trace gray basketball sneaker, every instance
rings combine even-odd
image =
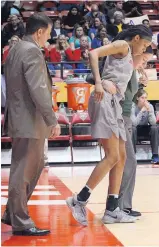
[[[66,202],[68,206],[72,212],[72,214],[76,221],[84,226],[87,226],[88,225],[86,211],[85,207],[87,203],[87,202],[78,201],[77,199],[77,195],[72,196],[74,197],[68,197],[66,200]]]
[[[103,217],[102,220],[102,222],[105,224],[122,223],[134,223],[136,221],[136,217],[134,217],[129,215],[123,211],[118,207],[112,212],[107,210],[106,209]]]

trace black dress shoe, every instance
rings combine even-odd
[[[124,209],[123,211],[129,215],[135,217],[140,217],[141,215],[141,213],[137,211],[135,211],[131,209]]]
[[[6,220],[2,218],[1,221],[2,223],[7,225],[11,226],[11,221],[10,220]]]
[[[13,231],[13,235],[22,236],[42,236],[46,235],[50,233],[50,230],[45,230],[34,227],[32,228],[20,231]]]

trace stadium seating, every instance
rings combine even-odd
[[[93,148],[93,147],[97,150],[95,150],[98,154],[98,156],[100,151],[100,156],[99,156],[101,159],[101,148],[98,143],[98,140],[93,138],[91,135],[90,124],[90,119],[88,113],[89,112],[76,112],[78,113],[74,113],[71,120],[71,135],[73,151],[73,155],[74,155],[75,151],[79,150],[78,149],[78,148],[87,147]],[[89,161],[89,154],[87,157]],[[73,156],[73,160],[75,160],[74,156]],[[92,152],[91,153],[92,155]]]

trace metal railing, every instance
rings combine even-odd
[[[71,65],[76,64],[81,64],[86,62],[84,61],[62,61],[60,62],[47,62],[47,64],[58,65],[60,65],[61,77],[63,80],[64,78],[64,70],[74,70],[72,71],[77,70],[75,71],[79,70],[75,68],[69,69],[65,69],[64,66],[66,64],[71,64],[69,65],[73,64]],[[91,70],[92,69],[82,69],[89,72],[87,73],[85,74],[89,74]],[[56,69],[54,70],[59,70],[57,69]],[[79,71],[81,71],[80,68]]]
[[[76,74],[80,73],[81,75],[81,73],[84,74],[89,74],[91,71],[91,69],[80,69],[75,68],[69,69],[65,69],[64,66],[66,64],[71,64],[69,65],[73,64],[71,65],[76,64],[81,64],[86,62],[83,60],[79,61],[69,61],[53,62],[47,62],[47,64],[58,65],[60,65],[61,77],[61,79],[64,79],[64,70],[71,70],[76,71]],[[147,63],[149,64],[153,64],[158,63],[159,65],[159,60],[152,60]],[[159,72],[157,72],[157,78],[159,81]],[[58,70],[59,69],[54,69],[54,71]],[[86,72],[82,73],[82,71],[83,70]],[[79,73],[78,71],[79,70]]]

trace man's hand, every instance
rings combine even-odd
[[[117,92],[116,86],[114,85],[112,81],[107,80],[103,80],[102,85],[105,90],[109,93],[112,94],[116,94]]]
[[[53,139],[60,135],[61,133],[61,128],[59,124],[57,124],[57,125],[51,128],[51,138],[53,138]]]
[[[147,78],[143,76],[139,78],[139,80],[140,84],[144,85],[146,87],[148,84],[148,78]]]
[[[144,69],[142,67],[138,69],[138,72],[142,75],[139,79],[140,84],[144,84],[142,85],[147,86],[148,84],[148,77]]]

